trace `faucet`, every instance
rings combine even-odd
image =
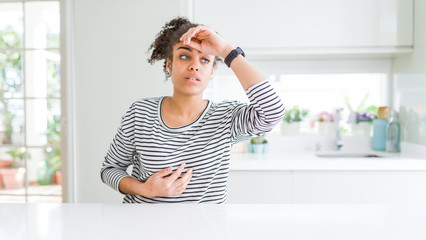
[[[336,134],[334,139],[334,143],[336,150],[340,150],[343,146],[343,143],[340,131],[340,123],[339,125],[340,119],[340,115],[343,108],[337,108],[334,117],[335,128]]]

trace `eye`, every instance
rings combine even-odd
[[[189,56],[182,54],[181,56],[180,54],[180,59],[186,60],[189,59]]]
[[[200,60],[204,63],[206,63],[206,64],[210,62],[210,60],[206,58],[202,58],[202,60]]]

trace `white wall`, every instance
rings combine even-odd
[[[422,0],[414,0],[414,50],[412,54],[399,57],[394,59],[393,66],[394,94],[394,105],[396,109],[400,111],[403,132],[403,140],[410,143],[426,145],[426,1]]]
[[[75,150],[76,172],[75,201],[80,202],[121,202],[122,196],[101,182],[100,175],[100,167],[109,145],[119,125],[122,116],[133,101],[139,98],[164,95],[169,95],[171,91],[170,83],[164,83],[164,75],[161,68],[162,64],[158,63],[153,66],[148,64],[146,51],[164,23],[178,15],[180,10],[180,1],[152,1],[130,0],[121,1],[113,0],[74,0],[74,54],[75,80],[75,137],[76,143]]]
[[[121,202],[122,196],[101,182],[99,172],[104,156],[120,122],[121,117],[134,100],[145,97],[168,95],[172,92],[170,83],[164,84],[164,77],[160,63],[153,66],[148,64],[146,51],[163,24],[181,13],[186,4],[186,0],[159,0],[155,1],[141,0],[72,0],[74,12],[74,74],[75,136],[75,201],[80,202]],[[422,0],[416,0],[415,25],[415,49],[412,55],[397,58],[394,62],[394,73],[402,77],[409,76],[414,73],[424,76],[426,71],[422,69],[426,60],[425,39],[426,23],[425,15],[420,13],[426,13],[426,2]],[[226,68],[223,64],[218,70],[226,72]]]

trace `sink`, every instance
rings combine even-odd
[[[373,152],[350,152],[332,151],[326,151],[322,152],[316,152],[315,155],[319,157],[326,158],[378,158],[385,157]]]

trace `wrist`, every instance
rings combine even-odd
[[[139,185],[140,192],[138,194],[145,197],[149,198],[153,197],[152,192],[149,186],[145,181],[145,183],[141,182],[140,183],[140,187]]]
[[[231,67],[231,64],[234,60],[236,58],[240,55],[242,55],[244,58],[245,54],[244,52],[241,48],[237,47],[237,48],[233,50],[228,54],[224,60],[224,63],[229,67]]]
[[[229,56],[227,55],[235,48],[230,44],[228,44],[221,53],[220,56],[221,57],[224,59],[227,57],[225,56]]]

